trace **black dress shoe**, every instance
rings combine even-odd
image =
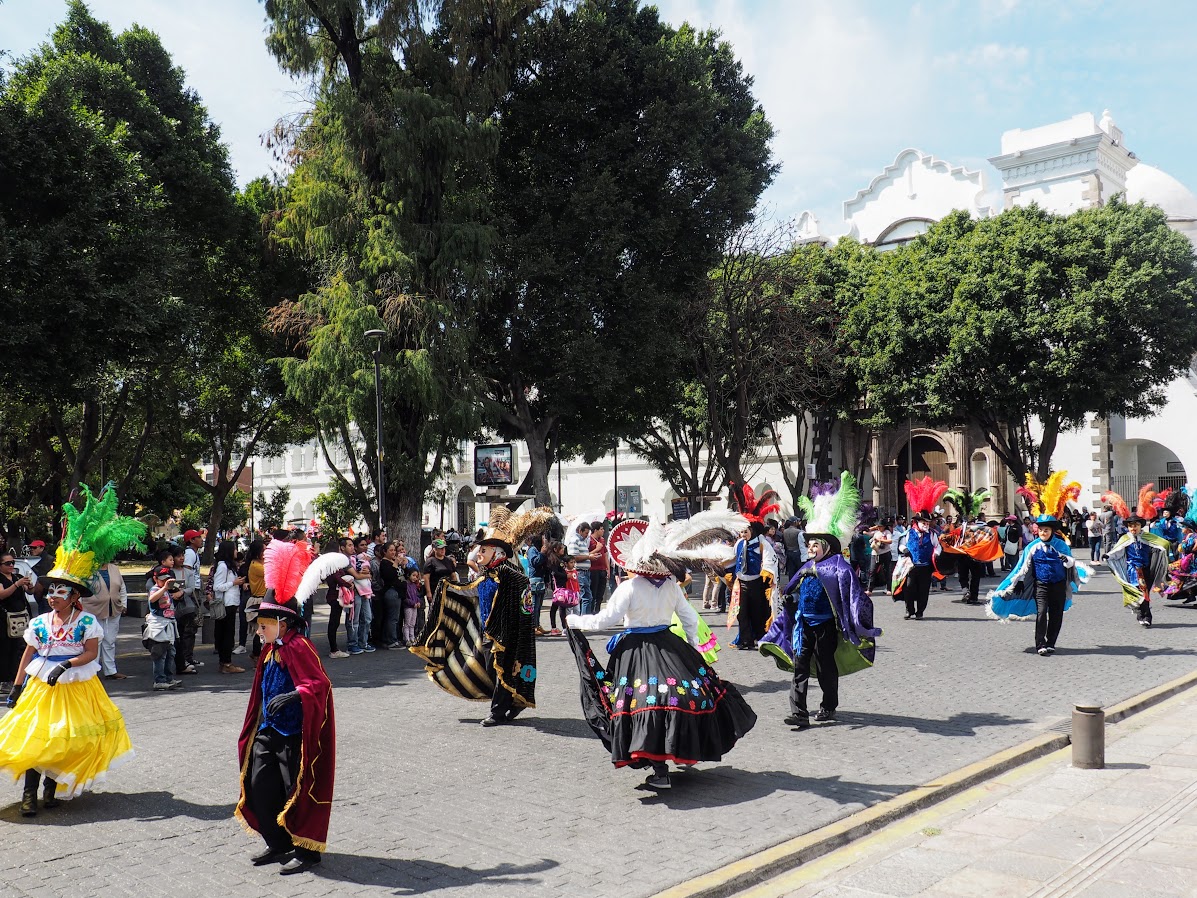
[[[280,863],[290,858],[294,850],[292,847],[280,848],[272,848],[268,847],[265,851],[252,858],[252,864],[255,866],[261,866],[273,863]]]
[[[301,873],[311,869],[320,863],[320,858],[302,857],[297,854],[280,867],[279,872],[282,875],[291,875]]]
[[[801,729],[809,728],[810,724],[809,717],[802,717],[795,715],[789,715],[782,720],[787,725]]]
[[[835,720],[835,712],[824,709],[820,709],[815,716],[815,720],[819,722],[829,722]]]

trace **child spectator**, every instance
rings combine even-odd
[[[550,635],[560,636],[566,627],[565,618],[579,604],[580,596],[579,579],[575,559],[565,555],[563,566],[554,567],[552,573],[553,584],[552,603],[550,610]],[[556,618],[559,614],[561,622],[561,629],[556,627]]]
[[[403,620],[402,631],[404,645],[411,646],[416,643],[416,626],[418,611],[423,599],[423,591],[422,576],[419,568],[411,567],[406,572],[406,592],[403,604]]]
[[[175,641],[177,637],[177,628],[174,602],[183,598],[183,587],[181,581],[175,579],[175,569],[166,565],[161,565],[154,570],[151,577],[152,584],[147,597],[150,610],[146,617],[146,625],[143,635],[143,644],[151,654],[154,680],[153,689],[159,691],[177,689],[182,683],[171,676],[175,669]]]

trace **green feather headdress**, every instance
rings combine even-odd
[[[985,502],[990,498],[991,494],[990,490],[980,490],[972,492],[966,489],[949,489],[942,496],[943,500],[951,503],[960,513],[970,521],[980,513]]]
[[[861,498],[855,479],[847,470],[841,474],[839,489],[833,493],[825,493],[818,496],[813,500],[804,496],[797,500],[798,505],[804,512],[808,522],[807,533],[826,533],[836,537],[843,544],[850,542],[858,518]]]
[[[85,504],[81,510],[69,502],[62,506],[65,518],[63,537],[57,548],[54,566],[46,576],[47,580],[59,580],[75,586],[84,595],[91,595],[91,582],[99,568],[111,562],[119,552],[134,546],[145,552],[143,541],[148,529],[144,523],[133,518],[117,515],[117,495],[111,484],[106,485],[98,500],[85,484],[79,487]]]

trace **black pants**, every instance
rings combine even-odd
[[[175,643],[175,658],[176,672],[182,674],[187,666],[193,662],[195,641],[198,624],[198,613],[183,614],[176,617],[178,634]]]
[[[1139,584],[1143,595],[1143,600],[1136,609],[1136,619],[1139,621],[1146,621],[1150,623],[1152,620],[1152,614],[1150,601],[1151,591],[1153,587],[1153,582],[1149,580],[1145,580]]]
[[[822,693],[821,709],[832,713],[838,708],[838,686],[839,676],[835,661],[835,653],[838,643],[837,625],[834,619],[813,626],[804,619],[799,617],[795,625],[802,627],[802,647],[795,660],[789,700],[791,712],[800,719],[809,719],[807,700],[812,656],[814,660],[817,679]]]
[[[329,608],[329,614],[327,632],[330,653],[338,652],[338,633],[342,619],[343,608],[339,600],[339,590],[334,590],[330,588],[326,596],[326,602]]]
[[[512,693],[496,683],[495,689],[492,698],[490,716],[498,721],[513,719],[520,711],[513,709],[514,697]]]
[[[1035,630],[1036,648],[1054,647],[1061,628],[1069,585],[1066,579],[1055,583],[1035,582],[1035,596],[1037,612]]]
[[[247,803],[257,820],[259,833],[271,849],[284,850],[293,846],[291,837],[276,820],[293,793],[298,776],[301,753],[301,739],[300,735],[284,736],[269,726],[256,734],[251,749],[249,768],[249,781],[246,788]],[[296,856],[319,859],[319,852],[295,847]]]
[[[596,614],[601,607],[606,597],[608,578],[608,570],[595,570],[592,568],[590,575],[590,585],[593,605]]]
[[[766,595],[764,579],[758,578],[753,580],[741,580],[739,585],[740,589],[740,601],[737,619],[739,631],[738,648],[745,649],[755,647],[756,641],[764,635],[770,610]]]
[[[979,593],[982,580],[986,573],[987,567],[986,563],[966,556],[962,559],[962,563],[967,564],[968,574],[968,600],[972,603],[979,603]]]
[[[883,588],[888,589],[892,578],[893,562],[892,556],[888,552],[876,558],[876,563],[871,576],[869,587],[870,590],[876,588],[879,582]]]
[[[906,578],[902,591],[908,615],[918,618],[922,618],[928,604],[932,578],[932,567],[928,565],[915,565],[910,571]]]
[[[239,606],[237,610],[238,627],[237,640],[237,645],[244,647],[246,643],[249,633],[249,623],[245,616],[245,612],[250,596],[250,591],[246,588],[242,588],[241,593]]]
[[[237,609],[233,607],[226,607],[224,618],[214,620],[214,641],[221,665],[232,664],[232,653],[237,623]]]
[[[26,792],[37,792],[41,783],[41,774],[35,769],[30,769],[26,770],[24,788]],[[45,786],[49,789],[56,789],[57,782],[48,776],[45,776]]]

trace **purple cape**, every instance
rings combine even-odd
[[[836,554],[817,562],[807,561],[787,585],[784,592],[790,594],[796,589],[803,574],[813,566],[816,574],[830,601],[843,641],[849,643],[871,666],[875,656],[875,640],[883,631],[873,626],[873,605],[870,597],[865,594],[851,566],[842,555]],[[789,660],[789,669],[792,669],[795,652],[794,640],[795,612],[787,610],[775,618],[767,634],[761,641],[761,652],[774,657],[781,667],[783,659],[778,650]]]

